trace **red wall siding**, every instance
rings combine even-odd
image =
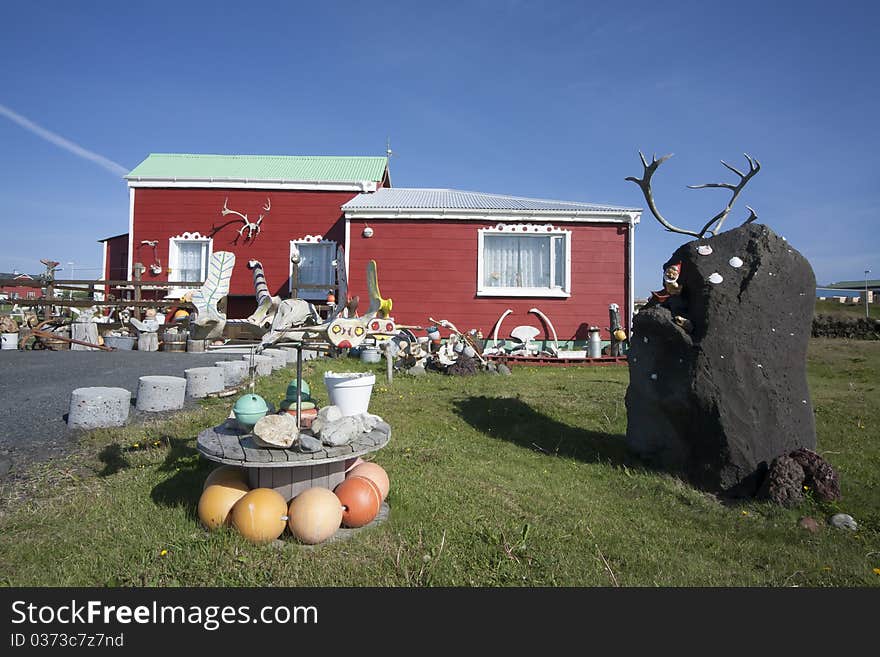
[[[43,290],[40,288],[20,286],[0,286],[0,292],[6,294],[10,300],[17,299],[40,298],[44,296]],[[33,297],[28,297],[29,293],[33,295]]]
[[[555,326],[560,340],[586,339],[588,326],[601,326],[603,339],[608,339],[609,303],[619,303],[622,321],[627,322],[627,227],[607,224],[553,224],[572,231],[571,297],[563,299],[516,297],[476,297],[478,229],[494,226],[496,222],[434,221],[352,221],[349,272],[350,295],[359,295],[365,308],[367,296],[365,277],[368,260],[375,259],[378,266],[379,289],[383,297],[393,299],[392,315],[398,323],[428,326],[428,316],[451,321],[461,330],[480,329],[487,338],[499,316],[509,307],[514,311],[503,323],[499,337],[508,337],[511,329],[519,325],[530,325],[545,330],[539,318],[527,311],[535,307],[548,316]],[[374,236],[368,239],[360,234],[367,223],[374,229]]]
[[[128,265],[128,234],[124,234],[104,241],[106,258],[105,269],[103,275],[105,280],[129,280],[127,269]],[[144,263],[147,267],[152,262],[151,258],[149,261]]]
[[[158,253],[163,270],[157,277],[147,269],[143,280],[168,280],[169,238],[187,232],[211,236],[213,227],[219,229],[213,236],[213,251],[227,250],[237,255],[229,295],[244,295],[253,300],[254,294],[252,272],[247,266],[248,259],[257,259],[262,262],[271,294],[287,297],[289,286],[289,241],[311,235],[319,235],[342,244],[344,240],[344,223],[341,206],[356,195],[351,192],[336,192],[269,190],[137,188],[135,192],[133,250],[133,262],[142,262],[147,268],[154,260],[152,247],[140,244],[142,240],[159,240]],[[232,243],[244,222],[233,215],[222,216],[220,212],[227,197],[229,208],[247,215],[252,222],[257,220],[267,199],[271,199],[271,210],[262,221],[260,234],[250,241],[239,238],[237,245]],[[243,317],[249,312],[240,300],[230,299],[228,314],[232,317]],[[236,220],[223,227],[219,227],[232,219]]]

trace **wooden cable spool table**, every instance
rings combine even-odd
[[[377,451],[389,442],[391,431],[387,423],[381,422],[370,432],[361,434],[345,445],[324,448],[314,453],[301,452],[296,449],[266,448],[256,445],[252,434],[246,433],[233,425],[234,420],[229,420],[225,423],[202,431],[197,437],[197,449],[205,458],[219,463],[247,468],[251,488],[271,488],[279,492],[288,501],[306,489],[317,486],[332,490],[345,479],[345,464],[348,460]]]
[[[324,448],[316,452],[301,452],[295,447],[290,449],[261,447],[255,443],[253,435],[240,429],[234,419],[229,419],[222,424],[202,431],[197,437],[197,449],[205,458],[219,463],[246,468],[251,488],[272,488],[281,494],[288,501],[306,489],[313,487],[322,487],[332,490],[345,479],[345,461],[374,452],[384,447],[390,439],[391,429],[387,423],[380,421],[372,431],[358,435],[348,444]],[[297,383],[296,418],[301,417],[302,365],[302,350],[306,343],[298,342],[292,344],[297,350]]]

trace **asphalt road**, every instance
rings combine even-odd
[[[68,429],[65,421],[72,389],[80,387],[105,386],[127,388],[135,400],[139,376],[150,375],[184,376],[184,370],[191,367],[208,366],[220,360],[240,360],[241,354],[219,352],[197,353],[118,351],[110,352],[88,351],[32,351],[0,350],[0,480],[21,471],[30,464],[65,454],[75,444],[76,432]]]

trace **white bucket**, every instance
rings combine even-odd
[[[327,372],[324,376],[324,382],[328,392],[330,404],[339,407],[344,417],[367,412],[373,386],[375,382],[375,375],[366,373],[341,373]]]
[[[378,348],[366,347],[361,350],[360,354],[360,358],[361,362],[368,363],[377,363],[381,361],[381,354]]]
[[[18,350],[18,345],[19,333],[2,333],[0,336],[0,347],[4,350]]]

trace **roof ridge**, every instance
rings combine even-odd
[[[150,153],[148,157],[158,156],[165,157],[213,158],[218,157],[230,158],[235,157],[262,158],[284,158],[315,159],[387,159],[387,156],[351,155],[284,155],[262,154],[233,154],[211,153]]]
[[[595,203],[589,202],[558,199],[552,199],[539,197],[519,196],[507,194],[448,188],[395,187],[382,189],[392,191],[431,191],[450,192],[466,194],[472,194],[487,197],[494,197],[514,200],[533,201],[543,203],[554,203],[570,205],[580,205],[592,207],[597,207],[612,208],[618,210],[634,210],[637,208],[633,208],[604,203]]]

